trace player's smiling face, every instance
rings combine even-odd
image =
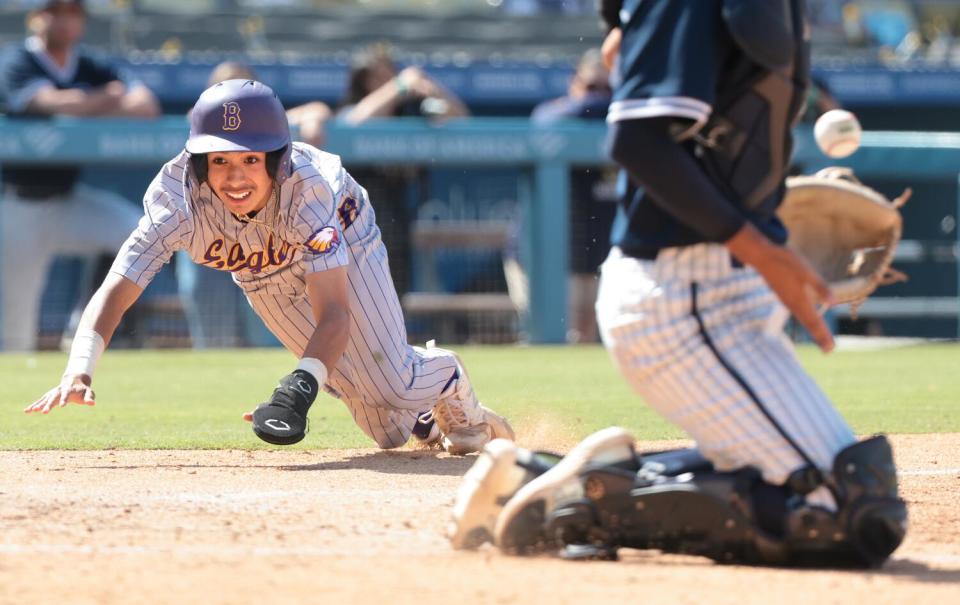
[[[262,209],[268,202],[272,191],[273,181],[266,169],[266,154],[262,152],[215,152],[207,155],[208,173],[208,183],[219,199],[235,214],[246,214]]]

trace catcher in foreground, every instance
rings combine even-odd
[[[602,4],[613,33],[604,49],[611,53],[619,43],[619,86],[610,108],[610,151],[635,186],[621,201],[612,236],[613,249],[603,265],[596,311],[604,342],[623,375],[646,402],[696,440],[696,449],[637,455],[632,437],[619,428],[606,429],[584,440],[564,458],[530,453],[502,440],[489,443],[461,487],[454,510],[453,545],[468,548],[491,538],[505,552],[524,553],[559,548],[571,558],[613,558],[621,546],[703,555],[718,561],[784,565],[879,566],[897,547],[905,535],[907,510],[899,496],[891,446],[882,435],[858,442],[848,425],[798,362],[782,329],[789,309],[824,351],[832,349],[832,336],[815,307],[841,300],[859,302],[874,285],[893,278],[886,270],[901,224],[895,208],[867,189],[841,179],[794,180],[785,192],[792,122],[803,104],[809,71],[803,0],[605,0]],[[795,227],[789,247],[783,221]],[[838,271],[820,276],[815,269],[833,266]],[[828,284],[843,276],[833,294]]]

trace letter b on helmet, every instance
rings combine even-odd
[[[234,102],[228,102],[223,104],[224,112],[223,116],[224,120],[222,129],[225,131],[235,131],[239,129],[241,124],[240,113],[240,107],[238,103]]]

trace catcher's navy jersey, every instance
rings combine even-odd
[[[620,84],[615,91],[607,120],[612,122],[661,117],[677,117],[677,135],[692,155],[696,145],[691,138],[732,95],[744,90],[745,84],[768,72],[750,60],[734,41],[723,19],[721,0],[624,0],[620,14],[622,37],[617,77]],[[624,173],[621,177],[621,204],[611,234],[611,244],[627,249],[658,249],[696,244],[706,241],[705,236],[678,220],[647,197],[644,191],[630,182]],[[776,203],[744,213],[750,221],[774,241],[785,240],[785,232],[773,213]],[[798,60],[797,69],[808,71],[808,64]]]
[[[620,12],[621,28],[623,33],[616,81],[621,82],[615,91],[608,115],[608,121],[664,116],[675,116],[703,124],[710,114],[722,64],[732,47],[732,41],[723,26],[720,0],[625,0]]]

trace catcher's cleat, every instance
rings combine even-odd
[[[557,505],[584,498],[584,487],[579,476],[582,469],[589,465],[614,465],[636,461],[633,436],[620,427],[610,427],[594,433],[582,441],[552,468],[519,488],[505,505],[498,517],[494,530],[494,542],[503,551],[515,554],[528,554],[542,551],[554,546],[553,538],[545,533],[546,520]]]
[[[480,404],[470,382],[469,378],[458,355],[451,352],[457,361],[457,368],[444,396],[433,406],[433,415],[443,436],[442,445],[447,452],[456,455],[462,455],[479,451],[487,443],[495,438],[514,439],[514,432],[506,419]]]
[[[420,446],[431,447],[439,444],[442,436],[439,428],[433,416],[433,410],[419,414],[412,431],[412,435]]]
[[[495,439],[485,445],[476,462],[466,474],[458,490],[448,534],[454,549],[473,549],[493,540],[493,533],[497,519],[504,505],[520,487],[547,471],[560,460],[560,456],[543,452],[534,452],[517,447],[513,442],[505,439]]]

